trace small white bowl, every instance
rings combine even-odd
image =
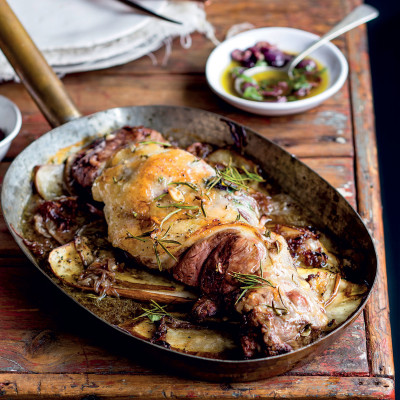
[[[5,97],[0,95],[0,128],[6,135],[4,139],[0,141],[0,161],[4,158],[11,144],[12,140],[16,137],[20,130],[22,123],[22,119],[20,111],[15,104]]]
[[[329,79],[329,84],[327,89],[321,93],[309,98],[283,103],[253,101],[234,96],[226,92],[222,85],[222,77],[223,73],[231,61],[231,52],[236,49],[243,50],[254,45],[259,41],[266,41],[277,46],[280,50],[291,53],[298,53],[305,49],[308,45],[317,40],[320,36],[301,30],[283,27],[266,27],[243,32],[223,42],[212,51],[206,63],[206,78],[212,91],[230,104],[236,107],[254,114],[273,116],[294,114],[313,108],[336,93],[342,86],[347,78],[348,70],[348,65],[344,56],[336,46],[329,42],[313,52],[310,57],[316,60],[328,69]]]

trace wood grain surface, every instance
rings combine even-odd
[[[79,109],[85,114],[119,106],[154,104],[182,105],[206,109],[229,117],[259,132],[299,157],[336,187],[360,213],[374,237],[379,259],[379,281],[365,311],[334,345],[305,365],[296,368],[286,375],[258,382],[238,384],[214,384],[180,378],[156,367],[116,343],[111,333],[67,299],[26,260],[9,233],[4,221],[0,215],[0,397],[28,399],[104,399],[227,398],[344,399],[394,399],[394,374],[387,294],[383,233],[369,67],[365,29],[361,27],[335,40],[335,44],[343,51],[349,62],[350,70],[349,79],[338,93],[320,106],[305,113],[286,117],[260,117],[238,110],[221,101],[208,90],[204,74],[204,66],[213,44],[201,34],[193,34],[191,49],[182,49],[178,39],[174,41],[171,55],[166,65],[161,65],[164,55],[164,48],[154,53],[159,63],[155,66],[148,56],[119,67],[67,76],[62,80]],[[255,27],[270,26],[289,26],[322,34],[352,8],[359,4],[361,0],[217,0],[206,7],[208,20],[214,25],[216,36],[222,41],[232,24],[251,22]],[[0,184],[8,165],[19,152],[49,129],[47,123],[21,85],[14,83],[1,83],[0,93],[15,102],[22,111],[23,127],[0,166]]]

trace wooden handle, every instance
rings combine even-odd
[[[67,93],[61,81],[56,75],[36,46],[10,7],[5,0],[0,0],[0,47],[3,52],[18,75],[33,99],[51,126],[55,127],[82,116]]]

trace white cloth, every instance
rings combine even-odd
[[[182,26],[153,18],[149,18],[146,24],[133,32],[113,40],[85,47],[78,47],[70,48],[66,46],[58,48],[40,48],[46,59],[58,75],[63,75],[74,72],[101,69],[123,64],[146,55],[150,56],[154,62],[158,62],[151,53],[165,45],[166,49],[165,57],[161,62],[166,63],[171,47],[171,40],[175,37],[181,37],[181,44],[185,47],[191,47],[190,34],[196,31],[206,35],[214,44],[218,44],[212,25],[207,20],[203,6],[197,2],[168,1],[160,13],[166,16],[183,22]],[[0,51],[0,80],[18,80],[17,76],[2,53]],[[34,32],[30,33],[35,41]]]

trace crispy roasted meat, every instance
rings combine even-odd
[[[160,133],[154,130],[143,127],[128,127],[126,126],[104,137],[97,139],[78,153],[73,155],[68,159],[65,170],[65,180],[67,187],[72,194],[85,194],[91,197],[91,188],[95,179],[99,176],[106,165],[108,160],[119,150],[129,144],[147,140],[164,140]]]
[[[244,355],[249,358],[259,355],[277,355],[299,347],[310,342],[312,338],[317,337],[328,323],[323,306],[316,294],[304,280],[298,276],[284,239],[280,236],[272,233],[270,239],[264,241],[255,236],[227,230],[193,245],[174,268],[174,277],[188,285],[198,287],[202,295],[193,308],[192,312],[195,318],[200,321],[215,315],[220,311],[231,313],[236,310],[242,317],[241,342]],[[243,283],[243,279],[251,279],[255,275],[264,277],[253,284]]]
[[[280,354],[302,346],[318,336],[328,323],[323,304],[307,282],[298,275],[284,237],[273,232],[266,233],[260,219],[262,214],[268,212],[269,198],[265,195],[255,195],[256,190],[248,188],[249,181],[263,182],[256,168],[247,169],[241,164],[236,167],[230,160],[214,162],[214,167],[198,158],[206,148],[196,145],[188,149],[195,154],[173,147],[157,132],[141,128],[124,128],[107,138],[99,139],[78,154],[69,162],[67,178],[69,187],[86,194],[92,188],[93,200],[104,203],[104,213],[108,226],[108,236],[112,245],[125,251],[145,266],[169,271],[175,279],[200,291],[200,296],[192,310],[193,318],[199,322],[216,315],[234,315],[241,320],[241,340],[244,357],[251,357]],[[81,277],[105,282],[108,268],[101,268]],[[161,344],[165,342],[166,329],[162,320],[153,341]]]

